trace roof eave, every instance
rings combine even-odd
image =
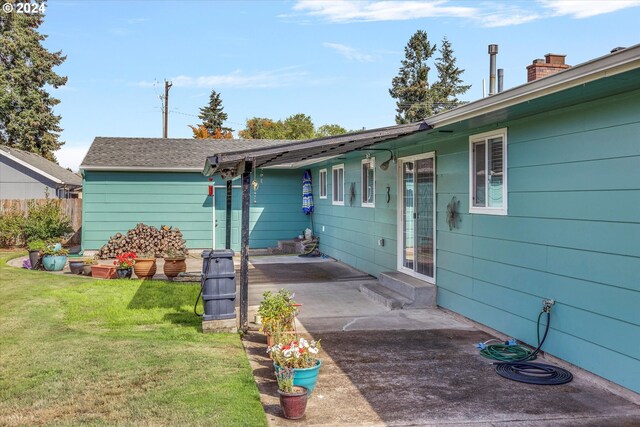
[[[83,164],[78,168],[82,171],[103,171],[126,172],[138,171],[139,172],[200,172],[203,170],[199,167],[155,167],[133,166],[107,166],[85,165]]]
[[[640,44],[593,60],[576,66],[550,76],[531,82],[516,87],[433,116],[427,119],[434,128],[439,128],[485,114],[491,113],[508,107],[588,83],[603,78],[626,72],[640,67]]]
[[[3,150],[0,150],[0,154],[21,165],[31,170],[52,181],[58,184],[64,184],[64,181],[54,176],[49,174],[34,166],[29,163],[18,158]]]

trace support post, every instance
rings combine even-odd
[[[241,232],[241,241],[240,298],[240,329],[245,332],[248,328],[248,264],[249,258],[248,254],[249,246],[249,220],[250,200],[251,178],[251,172],[252,166],[251,162],[246,161],[244,171],[242,174],[242,209]]]
[[[226,211],[225,248],[227,249],[231,249],[231,232],[232,226],[231,228],[232,214],[232,181],[227,179],[226,184]]]

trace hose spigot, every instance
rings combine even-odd
[[[551,299],[544,299],[543,302],[543,312],[548,313],[550,313],[551,309],[551,306],[555,304],[555,300]]]

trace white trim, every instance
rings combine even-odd
[[[20,159],[3,150],[0,150],[0,154],[21,165],[35,172],[48,179],[53,181],[58,184],[62,184],[65,182],[51,175],[32,165],[31,164]],[[82,186],[75,184],[68,184],[75,186]]]
[[[81,165],[79,170],[92,171],[129,171],[152,172],[197,172],[202,173],[203,168],[169,167],[155,167],[133,166],[101,166]]]
[[[371,157],[362,159],[361,164],[360,173],[361,171],[361,206],[369,208],[375,208],[375,168],[376,164],[375,161],[375,157]],[[365,202],[366,192],[364,186],[365,179],[364,166],[366,163],[373,171],[373,179],[372,192],[373,202]]]
[[[469,144],[468,148],[469,152],[469,213],[476,214],[503,215],[508,215],[508,193],[507,189],[508,183],[508,177],[507,160],[508,156],[507,149],[507,142],[508,128],[503,128],[469,136]],[[503,203],[501,207],[484,207],[474,206],[473,198],[474,190],[474,178],[473,145],[476,143],[485,142],[485,170],[488,175],[488,158],[489,152],[487,144],[487,140],[496,137],[501,137],[503,148],[503,174],[502,197]],[[489,184],[487,180],[485,188],[486,193],[485,200],[488,201]]]
[[[322,199],[327,199],[328,197],[328,187],[327,189],[328,179],[327,168],[324,168],[319,170],[318,184],[319,186],[319,198]],[[322,176],[324,173],[324,185],[323,187]]]
[[[398,271],[416,278],[431,284],[436,284],[437,266],[437,243],[436,239],[437,233],[437,184],[436,161],[436,153],[434,151],[400,158],[397,159],[397,250],[397,267]],[[404,236],[403,230],[404,212],[404,207],[402,195],[402,166],[405,161],[410,161],[433,158],[433,174],[434,178],[433,193],[433,271],[433,278],[419,273],[411,269],[404,267],[403,262],[404,246],[403,242]],[[416,193],[414,191],[414,198]]]
[[[345,192],[344,190],[345,186],[345,171],[344,164],[340,164],[332,166],[332,205],[344,206]],[[335,171],[340,169],[342,170],[342,200],[336,200],[335,188],[334,177],[334,171]]]

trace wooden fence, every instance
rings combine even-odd
[[[60,205],[63,213],[70,218],[72,227],[75,235],[68,242],[77,244],[80,243],[80,239],[82,222],[82,199],[78,198],[73,198],[71,199],[48,199]],[[47,199],[33,199],[29,200],[23,199],[6,199],[4,200],[0,200],[0,213],[8,212],[15,209],[26,214],[28,211],[29,202],[34,202],[39,205],[47,204]]]

